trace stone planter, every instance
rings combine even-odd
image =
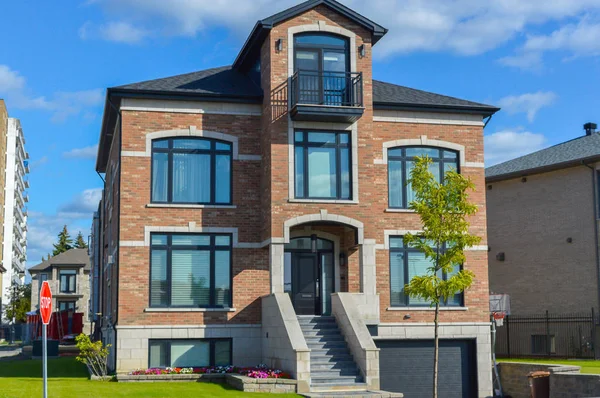
[[[297,393],[297,381],[292,379],[277,379],[273,378],[265,379],[257,379],[244,376],[237,374],[175,374],[153,375],[131,375],[123,374],[117,376],[118,382],[205,382],[225,384],[225,383],[238,390],[246,392],[285,393]]]

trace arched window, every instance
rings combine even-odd
[[[447,171],[452,170],[459,171],[458,151],[434,147],[397,147],[388,149],[388,174],[389,208],[407,209],[410,202],[414,200],[414,195],[411,187],[408,181],[416,159],[418,157],[428,156],[433,162],[430,167],[430,170],[434,175],[438,182],[442,182],[444,176]]]
[[[152,142],[152,172],[151,199],[153,203],[194,204],[205,204],[226,205],[231,204],[232,178],[232,147],[231,143],[211,139],[199,138],[177,138],[158,139]]]

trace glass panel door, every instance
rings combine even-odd
[[[334,290],[334,261],[333,253],[321,253],[320,257],[322,274],[321,278],[322,284],[321,290],[322,294],[322,315],[331,315],[331,295]]]
[[[344,105],[347,101],[347,90],[346,61],[346,54],[343,52],[326,50],[323,54],[323,99],[325,105],[338,106]]]
[[[298,92],[297,94],[299,103],[313,104],[317,104],[321,103],[321,82],[319,78],[320,60],[319,51],[313,50],[297,50],[295,66],[299,74],[298,79]]]

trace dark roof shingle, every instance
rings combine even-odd
[[[90,259],[88,253],[88,249],[72,249],[65,252],[52,257],[49,259],[29,268],[28,271],[42,271],[54,266],[63,265],[75,265],[84,266],[84,270],[89,271],[90,269]]]
[[[592,159],[600,156],[600,133],[592,133],[594,134],[584,136],[517,158],[487,168],[485,174],[487,180],[500,180],[517,176],[550,169],[556,169],[569,166],[585,160]]]

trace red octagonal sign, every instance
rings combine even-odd
[[[47,325],[49,324],[52,312],[52,293],[49,285],[47,281],[44,281],[41,288],[40,293],[40,312],[43,324]]]

